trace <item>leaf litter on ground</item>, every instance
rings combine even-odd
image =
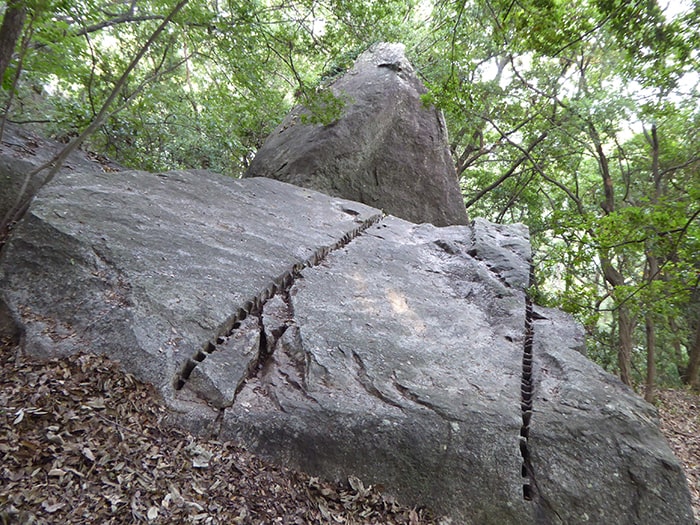
[[[167,409],[151,386],[140,382],[105,357],[89,354],[43,360],[27,357],[6,344],[0,345],[0,522],[26,525],[51,523],[70,524],[130,524],[134,523],[263,524],[450,524],[449,519],[435,517],[428,509],[404,507],[380,490],[352,476],[346,484],[335,484],[267,463],[234,443],[199,438],[167,422]]]
[[[700,524],[700,395],[687,389],[667,389],[657,391],[657,404],[659,409],[661,430],[666,437],[676,456],[683,465],[690,489],[696,524]]]
[[[405,524],[412,525],[452,523],[446,518],[437,517],[427,509],[403,506],[376,488],[351,475],[346,484],[335,484],[267,463],[234,443],[203,439],[167,423],[167,410],[152,387],[121,371],[117,364],[102,356],[87,354],[44,360],[23,356],[6,344],[0,344],[0,523],[26,525],[52,523],[70,524],[199,523],[206,525],[227,524]],[[658,390],[661,429],[684,466],[691,493],[696,520],[700,524],[700,396],[686,390]]]

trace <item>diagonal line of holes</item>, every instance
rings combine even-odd
[[[307,260],[298,262],[275,279],[258,294],[247,301],[222,325],[216,338],[205,343],[202,349],[198,350],[194,355],[187,359],[174,380],[174,388],[178,390],[182,389],[198,364],[204,361],[206,357],[217,349],[217,345],[222,343],[226,337],[230,337],[248,315],[256,315],[260,314],[265,303],[274,296],[281,293],[287,293],[302,269],[319,265],[332,252],[342,248],[370,227],[379,222],[384,217],[378,214],[372,216],[364,221],[356,228],[346,233],[332,245],[322,247],[315,251]]]
[[[522,363],[521,390],[521,403],[522,425],[520,431],[519,445],[522,458],[521,474],[523,479],[523,499],[530,501],[535,498],[537,489],[535,481],[535,477],[530,455],[529,440],[530,423],[533,411],[533,404],[532,399],[534,394],[532,369],[533,363],[533,338],[534,334],[533,321],[533,304],[528,290],[525,297],[525,333]],[[530,285],[534,284],[534,268],[531,264],[530,275]]]

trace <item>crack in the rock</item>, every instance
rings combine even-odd
[[[467,254],[477,261],[484,263],[485,267],[492,276],[507,289],[512,289],[515,287],[509,282],[497,271],[493,269],[492,265],[489,264],[488,261],[482,258],[478,255],[476,247],[474,247],[467,251]]]
[[[241,322],[249,315],[261,315],[264,304],[275,295],[282,293],[288,293],[303,269],[316,266],[325,260],[329,254],[344,247],[362,233],[382,219],[384,215],[376,214],[363,221],[355,228],[345,233],[333,244],[320,247],[306,260],[297,262],[267,285],[263,290],[240,306],[220,327],[215,338],[208,341],[189,358],[185,362],[174,378],[173,385],[176,390],[181,390],[191,375],[193,370],[233,334],[240,326]],[[254,371],[260,359],[259,354],[237,387],[236,392],[237,394],[249,377],[251,367]]]
[[[223,421],[225,412],[225,408],[223,407],[219,409],[217,416],[214,421],[212,425],[212,438],[216,440],[220,439],[223,426]]]
[[[286,383],[298,391],[307,399],[317,404],[319,402],[307,392],[304,376],[304,372],[299,370],[299,365],[289,353],[285,351],[285,345],[282,338],[293,325],[294,316],[289,293],[285,291],[281,296],[286,308],[285,320],[275,328],[271,329],[264,324],[264,312],[257,317],[260,331],[259,342],[259,349],[257,359],[252,361],[245,375],[240,381],[235,391],[231,405],[235,404],[236,397],[250,381],[257,379],[262,392],[274,405],[280,412],[288,412],[277,396],[274,379],[269,379],[275,374],[281,376]],[[298,379],[292,376],[289,371],[283,369],[287,363],[298,373]]]
[[[522,458],[523,498],[529,502],[535,497],[536,486],[529,448],[529,433],[533,407],[532,399],[533,395],[532,367],[533,355],[533,343],[532,302],[530,296],[526,292],[525,303],[526,307],[525,316],[525,334],[522,361],[521,392],[521,410],[522,422],[519,440],[519,447]]]
[[[262,306],[261,311],[255,314],[257,318],[259,331],[259,338],[258,351],[254,359],[250,361],[246,369],[246,373],[240,378],[236,387],[231,405],[233,405],[237,397],[248,382],[253,378],[257,376],[259,372],[266,364],[274,352],[274,347],[268,343],[267,335],[263,319]],[[280,336],[286,330],[286,326],[281,328]]]
[[[538,485],[536,473],[532,461],[532,453],[530,441],[530,426],[534,409],[533,405],[534,393],[533,361],[534,357],[534,321],[540,317],[534,311],[534,306],[531,295],[531,288],[535,285],[534,264],[530,263],[529,286],[525,294],[525,335],[523,347],[521,386],[521,405],[522,423],[519,438],[519,447],[522,458],[521,474],[523,481],[523,499],[534,503],[535,523],[542,525],[548,525],[555,522],[562,523],[561,517],[555,508],[542,493]]]
[[[506,278],[501,275],[501,272],[494,268],[492,264],[490,264],[488,259],[485,259],[479,255],[477,244],[476,230],[474,221],[471,222],[470,229],[471,234],[470,239],[471,247],[466,252],[469,256],[485,265],[487,270],[505,287],[509,289],[519,289],[520,285],[509,282]],[[534,284],[532,271],[531,272],[529,285]],[[531,265],[530,264],[532,270],[532,264]]]
[[[529,443],[530,426],[533,410],[534,387],[533,382],[533,344],[534,336],[533,313],[533,302],[528,288],[525,294],[525,324],[524,329],[525,333],[522,358],[521,391],[521,411],[522,423],[519,438],[519,448],[522,458],[521,475],[523,479],[523,499],[527,501],[533,501],[539,494],[535,473],[533,468]],[[529,285],[534,285],[534,265],[530,264]]]
[[[421,399],[416,393],[411,391],[410,388],[401,384],[394,378],[392,382],[393,386],[403,397],[412,402],[430,410],[442,419],[452,422],[462,422],[462,420],[451,415],[442,410],[428,401]]]
[[[305,386],[294,378],[287,372],[281,371],[278,373],[283,377],[285,381],[295,389],[300,392],[306,398],[317,403],[318,403],[316,399],[309,395],[307,391]]]
[[[307,390],[308,386],[308,373],[310,366],[311,359],[309,353],[304,352],[304,364],[300,363],[298,358],[290,356],[292,365],[299,375],[299,381],[294,380],[291,384],[298,385],[300,390],[309,398],[316,402],[318,401],[309,395]],[[287,316],[290,322],[296,319],[294,305],[290,293],[287,292],[282,295],[282,299],[285,305]],[[293,343],[299,349],[303,348],[303,344],[300,333],[297,326],[296,331],[291,333],[298,339]],[[292,380],[288,373],[282,372],[287,378]]]
[[[352,352],[352,356],[358,368],[358,372],[357,375],[359,383],[369,395],[377,398],[381,401],[387,404],[398,408],[403,412],[404,407],[396,401],[390,398],[383,393],[374,385],[370,379],[364,362],[359,354],[353,349]]]
[[[532,461],[529,439],[530,431],[530,425],[533,413],[534,384],[533,379],[533,351],[534,329],[533,320],[542,317],[534,313],[530,289],[535,284],[534,269],[534,264],[530,262],[528,289],[525,290],[525,312],[524,335],[520,392],[520,409],[522,421],[519,434],[519,448],[522,459],[521,468],[521,476],[523,480],[523,499],[527,501],[535,500],[539,503],[537,512],[542,512],[547,503],[543,501],[537,485],[536,477]],[[476,245],[476,234],[474,225],[472,222],[472,247],[467,253],[475,259],[484,262],[491,273],[507,288],[513,288],[512,284],[506,281],[499,273],[494,271],[486,261],[479,257]]]

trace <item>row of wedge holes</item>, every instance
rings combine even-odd
[[[534,332],[533,321],[533,304],[528,290],[525,297],[525,333],[522,362],[521,391],[521,406],[522,422],[519,439],[519,446],[522,459],[521,475],[523,479],[523,498],[528,501],[534,500],[535,492],[534,476],[529,447],[529,436],[530,426],[533,410],[533,345]],[[530,285],[534,284],[534,269],[531,265],[530,274]]]
[[[281,291],[288,292],[294,282],[296,277],[304,268],[318,265],[332,252],[343,247],[370,227],[382,219],[382,215],[375,215],[364,221],[356,228],[346,233],[332,245],[319,248],[305,261],[296,263],[292,268],[278,277],[259,294],[246,302],[236,312],[223,326],[215,340],[209,341],[191,357],[187,359],[174,381],[174,388],[178,390],[182,389],[196,367],[210,354],[239,328],[242,321],[246,319],[248,315],[256,315],[260,314],[265,303]]]
[[[223,344],[249,315],[258,315],[262,310],[263,304],[282,290],[288,290],[294,282],[294,272],[298,273],[303,268],[295,265],[292,271],[288,271],[277,278],[264,290],[257,296],[243,304],[230,319],[229,318],[214,341],[208,341],[203,348],[199,350],[185,362],[180,372],[176,377],[174,385],[176,390],[182,389],[197,365],[205,360],[207,356],[216,350],[218,345]]]

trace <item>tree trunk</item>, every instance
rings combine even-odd
[[[26,15],[26,10],[24,2],[20,0],[13,1],[9,0],[0,31],[0,83],[2,83],[6,70],[10,63],[23,28]]]
[[[631,360],[633,345],[634,320],[628,307],[616,297],[615,302],[617,306],[619,333],[618,360],[619,374],[622,382],[632,387]],[[589,133],[595,148],[604,190],[605,200],[600,205],[606,216],[615,212],[615,196],[613,183],[608,160],[599,134],[593,123],[589,122]],[[613,266],[612,258],[608,250],[601,250],[600,255],[604,278],[614,290],[619,287],[624,286],[625,280],[621,272]]]
[[[645,400],[651,404],[654,400],[655,394],[654,394],[656,371],[655,361],[656,347],[656,329],[652,304],[646,304],[645,323],[647,354],[647,364],[645,387]],[[654,185],[654,191],[651,202],[654,206],[657,204],[662,192],[661,183],[660,158],[660,149],[656,124],[652,124],[651,133],[652,164],[651,168]],[[645,250],[647,261],[647,281],[650,285],[656,280],[660,278],[660,270],[659,259],[653,252],[653,246],[647,245]]]
[[[695,320],[695,326],[694,335],[689,346],[689,362],[686,376],[688,380],[688,384],[695,390],[700,390],[700,316],[699,314]]]
[[[619,331],[618,350],[618,365],[620,378],[627,386],[632,386],[631,364],[631,360],[633,344],[634,320],[629,309],[623,302],[616,300],[617,308],[617,319]],[[605,280],[614,288],[619,287],[624,285],[624,278],[620,272],[613,266],[609,258],[605,256],[601,256],[602,267]]]
[[[669,326],[673,335],[672,344],[675,361],[676,370],[679,378],[683,383],[688,384],[687,371],[687,364],[684,355],[681,340],[682,338],[680,329],[675,319],[672,316],[669,320]]]
[[[655,394],[654,390],[655,386],[656,369],[655,364],[656,342],[656,336],[654,319],[652,314],[648,312],[645,317],[646,340],[647,350],[647,360],[645,388],[645,400],[650,403],[654,403]]]
[[[645,400],[648,402],[653,403],[655,395],[654,393],[656,373],[655,359],[656,351],[656,328],[653,303],[644,305],[646,310],[645,317],[646,347],[647,354],[646,363]],[[646,275],[646,279],[649,284],[658,279],[660,275],[659,261],[657,257],[651,253],[651,249],[647,249],[646,254],[647,262]]]
[[[621,305],[618,309],[619,343],[618,354],[618,363],[620,378],[625,385],[632,386],[631,359],[633,344],[634,321],[627,306]]]

